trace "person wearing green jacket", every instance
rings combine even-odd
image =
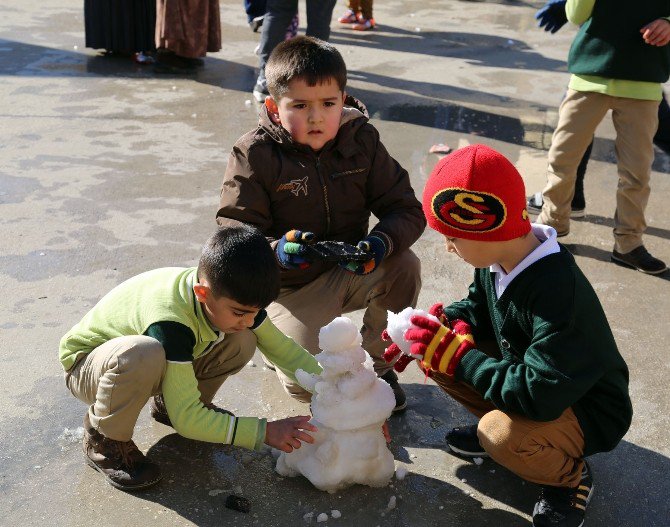
[[[264,308],[279,295],[279,271],[273,251],[264,236],[257,229],[247,226],[220,228],[205,244],[197,268],[162,268],[143,273],[127,280],[107,293],[60,341],[59,358],[64,369],[66,385],[73,395],[90,406],[84,418],[83,446],[87,463],[102,474],[113,487],[131,491],[151,486],[161,479],[160,469],[141,452],[132,440],[134,428],[141,409],[151,397],[151,414],[157,421],[172,426],[180,435],[193,439],[259,450],[263,444],[288,452],[313,439],[309,432],[317,429],[308,422],[310,416],[297,416],[270,422],[263,418],[235,416],[211,403],[226,378],[240,371],[251,359],[257,348],[287,376],[294,379],[297,368],[313,373],[320,373],[321,368],[313,356],[276,328],[267,316]]]
[[[428,180],[423,195],[423,208],[429,226],[445,236],[447,250],[476,268],[467,297],[448,306],[434,305],[428,312],[435,317],[414,316],[404,338],[411,342],[410,355],[400,355],[396,343],[387,348],[385,356],[398,372],[417,357],[421,367],[448,394],[480,419],[477,424],[453,429],[446,437],[449,448],[459,455],[490,458],[522,478],[541,486],[541,493],[533,512],[533,526],[579,527],[593,491],[593,477],[584,457],[613,449],[631,425],[632,409],[628,391],[628,370],[616,344],[598,297],[568,251],[558,243],[555,228],[530,223],[526,208],[524,182],[514,166],[503,155],[484,145],[471,145],[447,156],[436,165]]]
[[[567,235],[570,229],[571,202],[574,195],[578,167],[591,141],[596,128],[610,109],[616,133],[615,141],[619,181],[616,196],[617,205],[614,216],[614,246],[611,256],[612,262],[654,275],[667,272],[667,264],[651,255],[643,244],[643,234],[646,229],[645,212],[650,193],[651,168],[654,156],[653,139],[658,127],[658,112],[662,94],[662,85],[670,76],[670,2],[666,0],[642,0],[635,2],[624,0],[567,0],[565,7],[567,19],[580,27],[569,51],[568,68],[571,74],[568,92],[559,109],[559,118],[548,156],[547,182],[540,199],[532,200],[542,208],[536,222],[554,227],[560,237]]]

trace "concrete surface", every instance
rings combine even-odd
[[[124,59],[103,58],[84,48],[82,2],[73,0],[30,2],[0,0],[0,286],[3,295],[0,333],[0,525],[57,526],[237,525],[286,526],[316,524],[316,514],[337,508],[343,516],[326,525],[366,526],[527,526],[537,490],[489,461],[477,466],[446,454],[442,437],[453,426],[473,420],[415,370],[402,376],[410,401],[405,415],[391,418],[392,449],[399,465],[409,469],[408,477],[380,490],[357,486],[333,495],[317,491],[303,478],[283,479],[274,474],[272,456],[184,440],[143,413],[135,435],[138,445],[161,463],[166,478],[158,487],[133,496],[113,489],[83,463],[79,441],[65,433],[80,426],[85,407],[66,392],[57,358],[58,339],[105,292],[124,279],[153,267],[195,264],[201,244],[213,228],[219,188],[228,152],[235,139],[255,124],[257,111],[249,93],[255,78],[257,35],[248,30],[239,0],[223,0],[223,51],[210,55],[196,76],[164,77]],[[430,144],[444,142],[456,147],[479,141],[505,152],[524,174],[529,192],[541,189],[552,128],[568,78],[564,60],[575,28],[566,28],[552,36],[537,29],[532,15],[541,2],[384,1],[374,6],[379,28],[363,35],[333,26],[332,42],[342,51],[350,70],[350,91],[367,103],[388,149],[409,171],[418,192],[437,157],[427,153]],[[598,292],[630,369],[635,415],[630,431],[616,450],[591,458],[597,489],[587,517],[587,526],[667,526],[670,522],[668,349],[670,288],[667,277],[650,277],[609,263],[616,182],[611,125],[607,120],[598,130],[595,152],[586,178],[587,218],[574,224],[566,242]],[[308,411],[288,398],[256,356],[255,363],[225,385],[216,401],[239,414],[281,417]],[[424,262],[423,307],[461,298],[471,278],[471,269],[444,251],[440,237],[428,230],[414,247]],[[645,243],[654,254],[670,262],[669,159],[657,151]],[[233,490],[252,500],[250,515],[225,509],[223,500]],[[392,495],[399,499],[395,510],[385,510]]]

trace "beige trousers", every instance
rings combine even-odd
[[[524,479],[538,484],[569,487],[577,486],[580,480],[583,465],[584,439],[582,430],[573,411],[569,408],[556,420],[545,422],[534,421],[520,415],[508,414],[497,409],[487,401],[471,386],[465,383],[456,381],[444,374],[433,372],[432,377],[441,388],[480,419],[477,431],[480,443],[493,460]]]
[[[140,412],[150,397],[161,393],[161,385],[167,364],[163,347],[157,340],[146,336],[137,335],[115,338],[101,345],[78,361],[65,375],[66,385],[73,395],[89,405],[88,415],[92,426],[106,437],[120,441],[129,441],[132,437],[134,428]],[[256,336],[250,330],[228,335],[208,353],[192,362],[203,402],[210,403],[218,390],[227,377],[240,371],[252,357],[256,348]]]
[[[320,328],[344,313],[365,309],[362,329],[363,347],[373,358],[376,372],[381,376],[391,368],[381,357],[387,344],[381,340],[381,333],[387,326],[387,310],[397,312],[409,306],[415,307],[421,286],[420,261],[412,251],[408,250],[384,259],[378,269],[367,275],[355,275],[337,266],[321,275],[313,281],[299,288],[282,288],[278,299],[267,308],[268,315],[276,326],[314,355],[319,354],[318,335]],[[277,374],[288,393],[302,401],[309,401],[311,394],[277,370]]]
[[[609,96],[602,94],[569,90],[560,107],[558,124],[553,136],[548,158],[548,181],[543,193],[544,206],[537,222],[553,226],[560,233],[569,231],[571,203],[574,192],[577,168],[585,151],[592,140],[596,128],[605,116],[608,110],[612,110],[612,118],[616,133],[615,148],[618,172],[618,186],[616,194],[616,209],[614,217],[614,248],[621,253],[627,253],[642,245],[642,235],[646,228],[644,215],[650,192],[649,181],[654,154],[652,141],[658,125],[658,109],[659,101],[643,100]]]

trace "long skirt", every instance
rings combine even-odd
[[[84,0],[84,8],[86,47],[111,51],[131,53],[141,51],[152,51],[155,47],[156,0]]]
[[[221,30],[219,4],[219,0],[157,0],[156,37],[156,44],[158,48],[165,48],[183,57],[196,58],[205,56],[207,52],[215,52],[221,50]]]

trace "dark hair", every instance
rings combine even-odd
[[[199,279],[206,278],[215,298],[227,297],[243,305],[264,308],[278,297],[280,286],[279,268],[272,248],[260,231],[250,226],[243,225],[239,226],[220,228],[208,239],[203,248],[198,267]]]
[[[265,68],[268,90],[274,99],[278,100],[288,91],[290,81],[297,78],[303,79],[310,86],[326,83],[331,79],[335,80],[341,92],[345,89],[347,78],[347,72],[345,63],[341,55],[334,46],[315,38],[306,36],[300,36],[282,42],[272,51]]]

